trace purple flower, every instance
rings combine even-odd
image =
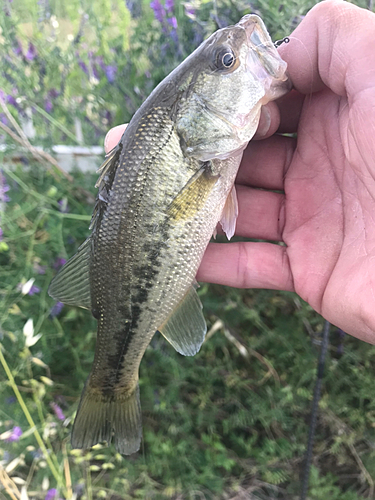
[[[64,265],[67,261],[65,258],[58,257],[53,264],[53,268],[56,270],[57,270]]]
[[[5,125],[9,124],[8,123],[8,120],[6,116],[4,115],[6,114],[1,113],[0,116],[0,121]]]
[[[97,62],[103,71],[105,71],[105,64],[102,56],[98,56],[96,59]]]
[[[10,189],[9,185],[7,184],[6,179],[1,170],[0,171],[0,209],[1,207],[1,203],[5,203],[10,201],[10,199],[8,195],[6,194]]]
[[[17,103],[15,98],[11,95],[7,95],[6,98],[7,103],[13,106],[18,109],[19,108],[18,103]]]
[[[196,9],[193,8],[187,5],[185,5],[185,15],[190,18],[193,19],[195,19],[196,13]]]
[[[60,93],[57,89],[53,88],[48,91],[49,98],[50,96],[53,99],[59,96],[60,94]]]
[[[57,496],[58,493],[56,488],[52,488],[47,491],[45,498],[45,500],[55,500]]]
[[[0,226],[0,243],[3,239],[3,232]]]
[[[12,442],[19,441],[20,438],[23,433],[22,429],[18,426],[14,426],[12,430],[11,435],[7,438],[7,442]]]
[[[28,291],[28,295],[32,296],[33,295],[38,293],[42,290],[40,288],[35,285],[32,285],[29,292]]]
[[[60,314],[61,311],[64,305],[62,302],[56,302],[54,306],[51,308],[50,313],[50,317],[53,318]]]
[[[18,56],[23,54],[22,46],[19,40],[17,40],[17,44],[16,45],[13,49],[14,53]]]
[[[78,64],[83,71],[88,75],[89,73],[87,66],[81,59],[80,61],[79,59]]]
[[[25,56],[28,61],[33,61],[37,56],[37,52],[36,48],[32,42],[29,42],[28,50]]]
[[[50,405],[56,416],[59,420],[63,421],[65,420],[65,416],[62,410],[59,405],[53,402],[51,402]]]
[[[68,213],[69,211],[68,203],[66,198],[64,198],[58,201],[59,208],[59,211],[62,213]]]
[[[91,66],[94,78],[95,77],[98,81],[100,78],[97,66],[95,63],[92,63]]]
[[[170,26],[172,26],[172,28],[176,29],[177,27],[177,20],[175,16],[171,17],[173,18],[168,18],[167,21]]]
[[[105,73],[109,83],[113,83],[115,81],[115,77],[117,72],[117,66],[113,65],[107,65],[105,68]]]
[[[46,99],[45,101],[44,108],[47,113],[51,113],[52,109],[53,109],[53,105],[51,100],[50,99]]]
[[[44,104],[45,112],[46,110],[49,114],[53,109],[53,104],[52,100],[56,98],[60,95],[60,92],[58,91],[54,88],[53,88],[48,91],[47,96],[45,100],[45,106]]]
[[[166,10],[170,13],[174,10],[174,0],[165,0],[165,6]]]
[[[154,0],[150,3],[150,7],[153,9],[155,18],[162,24],[166,16],[165,10],[161,3],[160,4],[160,0]]]

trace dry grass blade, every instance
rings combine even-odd
[[[17,132],[16,133],[6,125],[0,122],[0,128],[5,132],[16,142],[28,150],[36,160],[46,165],[47,169],[56,180],[59,180],[59,178],[54,170],[55,169],[70,182],[74,182],[74,178],[60,166],[56,159],[46,152],[33,146],[29,141],[19,125],[9,111],[2,97],[0,95],[0,104],[5,114]],[[93,203],[95,200],[91,194],[91,193],[80,187],[76,190],[83,195],[84,195],[88,202]],[[54,168],[49,167],[51,164]]]
[[[362,461],[355,447],[352,443],[348,443],[348,446],[362,473],[369,485],[369,489],[368,498],[373,499],[374,497],[374,481]]]
[[[12,500],[20,500],[21,498],[21,493],[17,486],[4,469],[0,464],[0,482],[1,484]]]
[[[224,323],[219,319],[218,318],[207,333],[205,337],[204,342],[208,341],[216,332],[222,328],[224,328]]]
[[[280,377],[270,362],[258,352],[252,349],[247,347],[241,342],[239,338],[233,334],[225,327],[223,330],[226,337],[230,342],[236,346],[240,353],[244,358],[248,360],[252,356],[256,357],[261,363],[265,365],[268,370],[266,374],[259,383],[260,385],[271,376],[272,376],[279,385],[280,381]]]
[[[73,494],[72,488],[72,484],[70,470],[69,462],[66,447],[66,445],[65,440],[62,444],[63,459],[64,469],[65,480],[67,492],[67,498],[71,498]]]
[[[235,334],[230,332],[228,328],[226,328],[222,320],[217,319],[210,329],[207,333],[205,338],[205,342],[210,338],[218,331],[222,329],[224,334],[229,341],[236,347],[241,355],[247,360],[252,356],[256,357],[259,361],[267,367],[267,372],[260,382],[260,385],[271,376],[280,384],[280,378],[278,374],[270,362],[259,353],[251,348],[245,346],[241,339]]]
[[[34,158],[43,163],[46,161],[53,165],[61,174],[71,182],[73,181],[73,177],[60,167],[58,163],[52,156],[47,153],[43,151],[38,150],[33,146],[28,141],[26,142],[21,138],[14,133],[9,127],[4,124],[0,122],[0,126],[13,140],[17,142],[30,151]],[[48,169],[55,178],[58,179],[52,169],[49,166]]]

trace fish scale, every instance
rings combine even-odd
[[[219,221],[229,237],[234,234],[238,210],[234,184],[243,150],[256,131],[262,106],[290,90],[285,62],[280,59],[260,18],[251,14],[243,18],[237,25],[219,30],[207,40],[162,82],[156,88],[134,116],[120,141],[104,162],[97,185],[99,191],[91,225],[92,234],[60,271],[51,283],[49,293],[59,300],[89,308],[98,321],[97,341],[93,366],[82,394],[72,432],[72,447],[86,448],[102,441],[110,442],[114,438],[116,448],[120,453],[131,454],[139,449],[142,434],[138,379],[139,366],[146,348],[157,330],[183,355],[193,355],[201,348],[206,332],[206,325],[196,287],[195,276],[207,245]]]

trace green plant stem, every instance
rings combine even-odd
[[[88,500],[92,500],[93,499],[92,494],[92,483],[91,479],[90,462],[88,461],[86,465],[86,486],[87,496]]]
[[[33,392],[32,391],[33,397],[33,399],[37,409],[40,422],[41,422],[43,426],[45,424],[45,420],[42,406],[41,401],[37,394],[34,386],[32,386]],[[27,368],[30,380],[35,378],[34,377],[30,363],[30,359],[29,357],[27,364]],[[54,462],[56,467],[58,467],[58,463],[57,458],[54,453],[53,455],[52,453],[52,458]],[[52,446],[50,441],[48,437],[45,440],[49,448],[52,449]],[[34,330],[38,332],[38,329]],[[30,356],[31,358],[31,354],[30,352]]]
[[[0,361],[5,371],[11,386],[14,392],[18,402],[31,428],[34,428],[33,433],[37,442],[52,473],[57,482],[58,486],[64,488],[62,478],[59,473],[51,459],[46,448],[42,438],[25,403],[19,390],[15,382],[14,378],[8,365],[6,361],[1,348],[0,349]]]
[[[77,139],[75,135],[70,132],[69,130],[56,120],[48,113],[36,104],[32,103],[33,108],[38,112],[45,118],[58,128],[67,136],[73,140],[76,144],[82,145],[82,143]]]

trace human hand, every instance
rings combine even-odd
[[[290,38],[290,43],[280,46],[281,56],[287,61],[289,73],[296,89],[278,102],[267,105],[268,113],[264,112],[257,135],[267,139],[251,142],[245,153],[236,182],[239,206],[236,235],[245,237],[284,242],[286,246],[265,242],[210,243],[198,273],[198,280],[218,283],[237,287],[294,290],[325,318],[345,331],[368,342],[375,343],[375,56],[373,49],[375,14],[341,1],[328,1],[317,4],[308,14]],[[106,142],[107,151],[117,143],[124,131],[121,126],[111,130]],[[297,139],[273,134],[280,124],[279,132],[297,132]],[[284,190],[284,195],[268,190]]]

